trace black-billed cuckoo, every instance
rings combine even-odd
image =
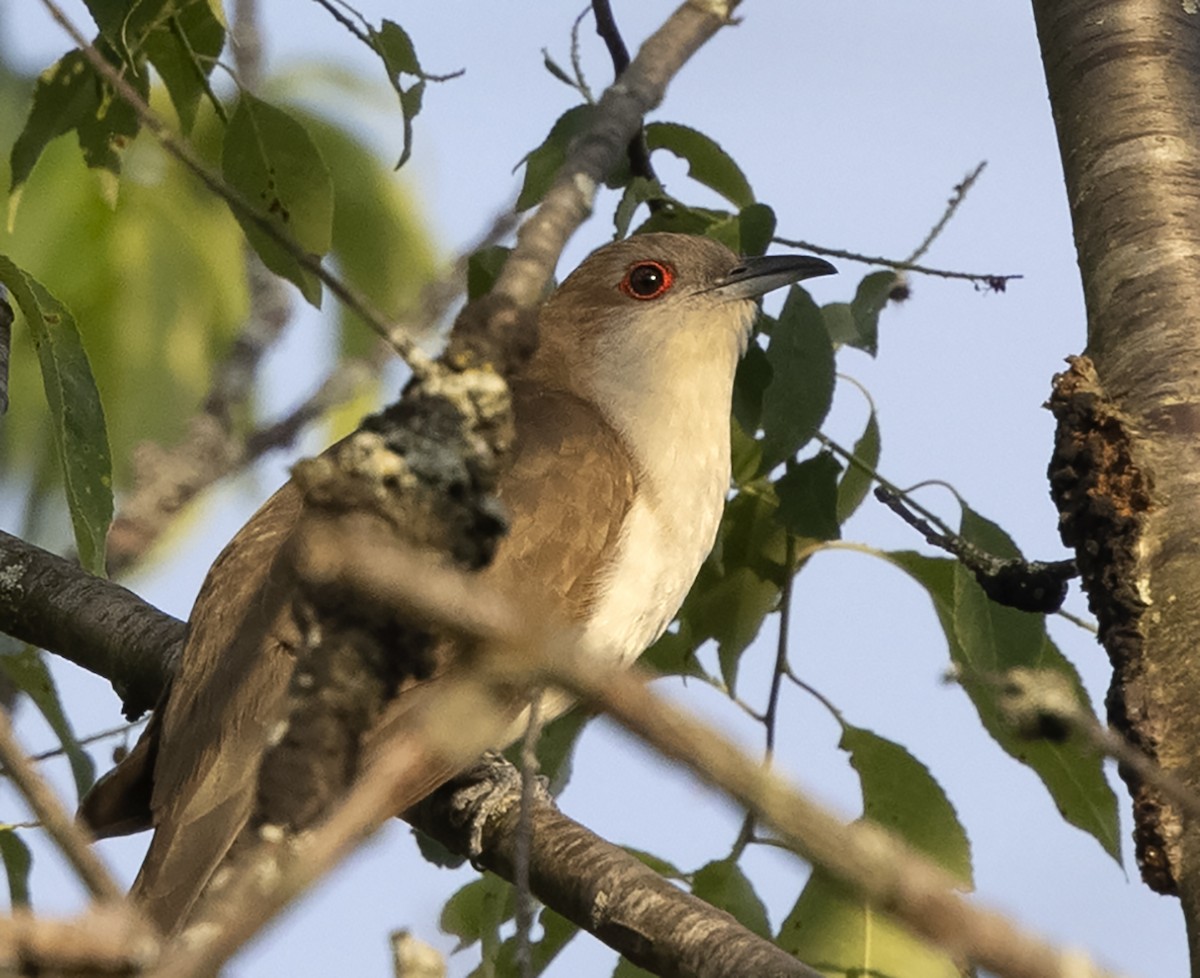
[[[500,591],[536,587],[545,597],[538,614],[556,615],[581,627],[591,646],[630,662],[660,635],[677,611],[713,544],[730,482],[729,416],[735,368],[748,343],[760,296],[781,286],[835,271],[827,261],[802,255],[741,259],[713,240],[675,234],[645,234],[607,245],[590,255],[547,300],[539,315],[539,343],[531,361],[511,383],[516,430],[515,457],[498,490],[512,527],[482,578]],[[253,601],[261,600],[274,555],[287,538],[301,511],[300,491],[289,481],[260,509],[217,558],[196,600],[178,670],[164,705],[135,749],[85,803],[84,815],[101,837],[154,827],[154,836],[133,893],[164,932],[176,930],[250,816],[267,731],[280,719],[295,648],[295,629],[284,608],[273,628],[249,638],[238,629]],[[411,793],[414,804],[457,771],[434,768]]]

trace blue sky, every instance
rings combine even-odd
[[[838,367],[871,390],[884,436],[881,470],[899,485],[944,478],[1037,558],[1063,557],[1045,479],[1053,421],[1041,406],[1064,356],[1083,351],[1085,320],[1055,139],[1030,10],[1001,0],[931,0],[907,6],[860,0],[835,4],[746,0],[739,25],[723,31],[682,71],[655,117],[699,127],[736,156],[760,199],[774,206],[783,236],[901,258],[920,241],[957,183],[982,159],[988,169],[926,261],[952,269],[1025,275],[1003,295],[979,293],[966,283],[914,277],[910,302],[883,313],[879,359],[846,350]],[[1004,756],[982,732],[962,692],[939,682],[946,663],[944,641],[926,597],[900,573],[864,555],[842,552],[818,556],[796,585],[792,662],[852,720],[907,745],[943,784],[973,839],[978,898],[1057,940],[1084,948],[1130,974],[1186,974],[1186,945],[1178,905],[1151,893],[1103,854],[1095,842],[1062,822],[1034,776]],[[472,239],[515,191],[514,166],[575,98],[541,67],[543,46],[565,64],[574,9],[546,1],[413,0],[407,4],[363,3],[367,18],[393,17],[409,30],[427,71],[467,70],[462,79],[430,88],[416,126],[415,154],[404,175],[446,255]],[[386,974],[386,931],[403,926],[449,950],[434,916],[445,895],[471,876],[431,869],[420,862],[403,826],[391,826],[318,894],[237,961],[237,975]],[[727,848],[740,820],[732,807],[601,723],[586,736],[562,807],[610,839],[654,851],[691,869]],[[256,479],[213,492],[178,554],[133,582],[139,591],[174,614],[185,615],[210,559],[284,473],[287,459],[271,459]],[[836,748],[837,728],[813,701],[789,693],[779,761],[790,774],[851,817],[858,812],[857,780]],[[375,72],[376,66],[315,4],[264,0],[270,65],[283,69],[311,56]],[[320,320],[305,315],[270,362],[271,402],[285,405],[327,343]],[[9,45],[23,67],[40,70],[68,46],[36,2],[4,11]],[[808,872],[804,864],[773,851],[754,851],[747,861],[778,924]],[[399,155],[399,117],[385,98],[337,107],[388,157]],[[1054,622],[1051,630],[1101,703],[1108,678],[1105,656],[1086,634]],[[61,668],[63,688],[97,729],[115,721],[118,705],[105,683]],[[913,534],[879,506],[866,504],[845,535],[881,548],[915,548]],[[670,692],[755,746],[760,734],[710,691],[675,683]],[[631,49],[668,14],[672,3],[617,3],[614,8]],[[580,937],[551,973],[601,975],[612,969],[609,953]],[[593,219],[574,237],[562,270],[611,236],[611,200],[602,200]],[[862,400],[843,384],[829,428],[851,442],[866,418]],[[841,276],[808,283],[819,302],[848,298],[865,268],[838,260]],[[608,57],[585,31],[583,57],[594,89],[609,81]],[[769,667],[766,643],[744,678],[743,696],[761,702]],[[132,877],[143,841],[104,845],[123,876]],[[41,893],[64,908],[78,901],[54,887],[58,871],[47,865]],[[919,498],[955,521],[950,493],[930,488]],[[467,974],[475,959],[463,954],[451,960],[451,974]],[[671,189],[684,193],[682,174],[667,165]],[[1129,834],[1128,802],[1119,784],[1124,836]],[[88,24],[81,3],[71,3],[76,23]],[[1085,611],[1077,592],[1068,607]]]

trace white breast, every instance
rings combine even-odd
[[[624,663],[635,658],[660,635],[677,612],[715,540],[730,480],[729,417],[733,377],[742,339],[734,333],[719,337],[721,348],[713,349],[714,336],[700,336],[682,331],[664,340],[660,357],[626,360],[619,381],[596,400],[628,442],[641,471],[638,495],[628,515],[618,545],[618,552],[602,581],[601,596],[586,630],[589,639]]]

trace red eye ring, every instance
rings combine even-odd
[[[659,298],[672,287],[675,272],[669,265],[653,260],[643,260],[630,266],[620,284],[619,289],[629,297],[639,300],[651,300]]]

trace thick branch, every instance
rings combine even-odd
[[[163,689],[185,632],[184,624],[157,611],[131,591],[88,574],[75,565],[0,530],[0,631],[51,651],[111,681],[122,700],[126,716],[132,719],[152,707]]]
[[[26,911],[16,911],[9,917],[0,917],[0,975],[105,975],[127,975],[139,972],[157,956],[158,942],[146,924],[125,906],[98,906],[79,918],[57,919],[33,915]]]
[[[1089,363],[1078,361],[1058,386],[1060,427],[1053,469],[1061,504],[1091,491],[1091,514],[1064,507],[1064,528],[1075,545],[1115,673],[1108,700],[1111,722],[1194,792],[1200,791],[1200,728],[1195,665],[1200,623],[1200,577],[1196,543],[1200,538],[1200,371],[1200,335],[1195,328],[1200,255],[1200,34],[1190,5],[1161,0],[1115,4],[1099,0],[1035,0],[1034,11],[1064,170],[1087,312]],[[1200,824],[1152,789],[1133,781],[1139,860],[1145,880],[1159,891],[1180,893],[1190,936],[1193,973],[1200,973]]]

